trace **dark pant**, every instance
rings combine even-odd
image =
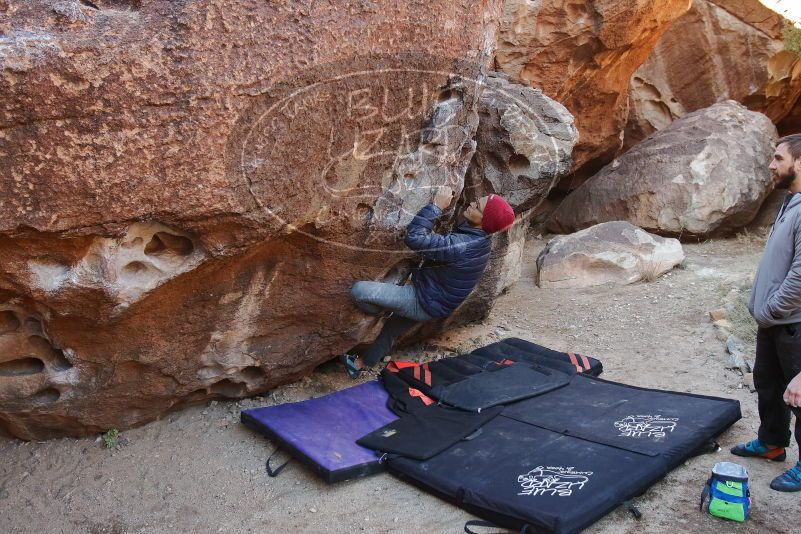
[[[363,363],[365,367],[372,367],[389,354],[396,339],[419,322],[433,319],[422,307],[417,299],[414,286],[410,284],[402,285],[369,281],[358,281],[351,287],[351,295],[358,307],[367,313],[375,314],[386,312],[392,312],[391,316],[384,325],[380,333],[363,355]]]
[[[389,354],[396,339],[415,325],[418,321],[397,315],[392,315],[384,324],[381,331],[378,336],[372,343],[365,352],[363,358],[363,365],[366,367],[372,367],[381,361],[385,356]]]
[[[790,442],[790,429],[791,411],[796,415],[795,436],[801,451],[801,409],[788,407],[783,399],[783,395],[790,380],[801,372],[801,323],[787,325],[780,325],[758,330],[756,346],[756,359],[754,369],[754,381],[758,396],[758,407],[761,421],[758,436],[761,441],[770,445],[787,447]]]

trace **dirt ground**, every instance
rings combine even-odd
[[[54,440],[42,443],[0,440],[0,533],[40,533],[289,532],[459,532],[472,516],[387,474],[328,486],[301,465],[293,463],[277,478],[268,478],[263,464],[273,448],[271,443],[238,423],[240,409],[310,398],[352,385],[338,366],[327,363],[304,381],[278,388],[266,396],[235,402],[216,402],[177,412],[162,420],[121,433],[119,449],[104,449],[99,438]],[[638,521],[620,508],[586,530],[592,533],[767,533],[800,532],[801,495],[776,493],[768,488],[769,481],[789,465],[745,460],[751,474],[754,505],[748,522],[742,525],[720,521],[698,511],[698,496],[713,463],[733,459],[727,448],[754,436],[758,425],[755,394],[743,387],[739,372],[725,370],[725,344],[719,340],[706,312],[719,307],[726,292],[750,280],[762,252],[761,240],[743,237],[685,245],[686,265],[653,282],[620,287],[605,286],[578,290],[542,290],[533,285],[534,260],[546,241],[533,238],[526,247],[524,276],[497,304],[486,323],[461,328],[401,355],[432,358],[446,350],[464,350],[510,336],[522,337],[559,350],[569,350],[595,356],[604,362],[604,378],[642,386],[736,398],[742,403],[743,419],[719,438],[724,450],[689,460],[635,501],[644,516]],[[798,456],[794,446],[787,456]]]

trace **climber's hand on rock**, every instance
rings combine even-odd
[[[433,201],[441,210],[445,210],[450,204],[452,200],[454,195],[454,190],[447,186],[440,186],[438,189]]]

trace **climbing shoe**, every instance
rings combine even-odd
[[[362,373],[363,369],[356,367],[355,361],[359,357],[347,354],[342,354],[339,359],[345,366],[346,371],[348,376],[352,379],[356,379],[360,377]]]
[[[744,444],[740,444],[733,447],[730,452],[735,455],[745,457],[756,457],[763,458],[777,462],[786,460],[786,451],[784,447],[770,448],[764,444],[758,439],[756,439]]]
[[[777,477],[771,482],[770,487],[771,489],[782,492],[792,492],[801,491],[801,460],[792,467]]]

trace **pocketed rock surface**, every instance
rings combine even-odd
[[[677,118],[725,99],[735,100],[756,111],[762,111],[778,124],[796,103],[799,93],[790,89],[791,77],[781,74],[789,57],[799,57],[784,50],[782,35],[783,17],[766,7],[757,0],[693,0],[690,10],[673,23],[662,36],[649,56],[631,77],[629,119],[626,128],[625,148],[630,147]]]
[[[248,397],[308,375],[318,364],[371,338],[377,325],[348,302],[349,286],[358,279],[396,281],[408,270],[412,253],[402,244],[403,229],[440,184],[454,187],[463,206],[485,193],[484,184],[467,184],[464,176],[476,150],[480,105],[477,89],[494,55],[502,1],[404,1],[383,5],[374,1],[152,0],[1,0],[0,5],[0,175],[0,428],[24,439],[78,436],[142,424],[180,407],[209,400]],[[523,241],[505,238],[497,244],[484,289],[463,309],[470,318],[484,317],[498,292],[518,274]],[[528,194],[512,179],[491,185],[501,195],[511,186],[529,205],[536,205],[568,167],[573,140],[562,139],[555,169],[530,175],[541,183]]]
[[[683,15],[690,7],[690,0],[582,0],[576,1],[554,0],[507,0],[504,5],[497,52],[497,69],[510,75],[511,79],[542,89],[545,94],[564,104],[575,117],[581,138],[574,154],[574,169],[579,173],[575,183],[566,184],[566,188],[571,189],[611,160],[622,145],[621,139],[628,115],[628,86],[632,75],[651,53],[659,38],[671,27],[671,23]]]
[[[240,409],[311,398],[353,385],[338,365],[329,362],[306,379],[273,390],[260,397],[191,407],[134,430],[122,432],[119,442],[128,441],[118,450],[104,450],[94,438],[53,440],[42,443],[0,439],[0,523],[4,532],[154,533],[191,532],[321,532],[461,532],[464,522],[474,517],[387,474],[328,486],[302,465],[291,463],[278,478],[268,478],[263,465],[274,444],[237,423]],[[585,531],[594,534],[689,532],[715,534],[725,532],[792,534],[801,520],[797,494],[781,494],[768,489],[769,481],[789,465],[736,458],[726,452],[733,444],[753,438],[758,425],[756,396],[741,386],[740,373],[726,369],[725,342],[718,340],[707,311],[720,308],[730,289],[748,285],[762,252],[762,239],[747,236],[685,245],[686,269],[675,269],[654,282],[575,289],[539,289],[534,284],[534,262],[547,240],[530,239],[523,253],[523,276],[499,301],[485,322],[456,329],[427,344],[396,352],[399,359],[432,359],[516,335],[559,350],[569,350],[597,357],[604,363],[604,378],[640,386],[735,398],[741,402],[744,418],[719,438],[723,451],[689,460],[633,502],[644,514],[639,522],[619,508]],[[724,460],[742,462],[750,471],[754,504],[748,521],[742,525],[728,524],[698,511],[698,496],[713,464]],[[790,458],[799,454],[794,444],[788,452]]]

